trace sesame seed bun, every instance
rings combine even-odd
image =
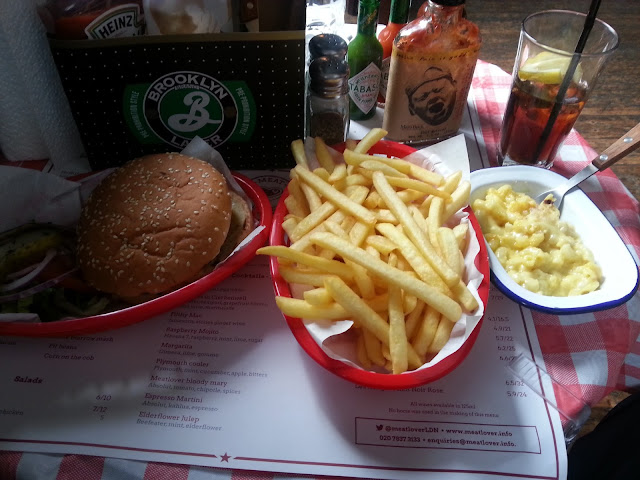
[[[85,280],[96,289],[130,299],[166,292],[197,278],[205,267],[217,257],[228,233],[231,221],[231,196],[223,175],[206,162],[179,154],[148,155],[134,160],[117,169],[98,185],[83,208],[77,231],[78,239],[77,260]]]

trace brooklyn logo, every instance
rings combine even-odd
[[[155,134],[167,143],[177,147],[184,147],[197,135],[215,147],[226,142],[233,133],[238,122],[238,106],[230,90],[215,78],[202,73],[190,71],[179,71],[167,74],[157,79],[147,88],[143,102],[143,110],[146,121]]]

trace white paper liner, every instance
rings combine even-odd
[[[478,289],[484,277],[475,264],[475,260],[480,251],[480,245],[475,231],[468,218],[468,214],[461,210],[454,215],[447,223],[448,227],[464,222],[469,222],[469,241],[464,260],[465,264],[465,283],[480,305],[477,310],[469,314],[464,313],[454,326],[448,341],[437,355],[418,369],[402,373],[407,374],[433,366],[458,350],[468,338],[483,316],[485,307],[478,294]],[[469,180],[470,176],[469,160],[464,135],[459,135],[452,138],[412,153],[404,159],[429,170],[434,171],[446,176],[457,171],[462,171],[462,180]],[[303,323],[314,340],[329,357],[361,370],[366,370],[357,362],[356,344],[349,330],[353,323],[349,320],[336,321],[303,319]],[[312,140],[308,138],[305,141],[305,149],[311,168],[312,162],[316,162]],[[311,287],[293,284],[289,286],[293,297],[302,298],[303,292]],[[370,370],[375,371],[389,373],[384,370]]]
[[[51,173],[45,173],[30,169],[8,166],[0,166],[0,232],[4,232],[28,223],[47,223],[67,227],[74,227],[80,219],[82,207],[95,187],[115,169],[108,169],[94,173],[78,181],[72,181]],[[223,174],[231,189],[240,195],[253,207],[253,203],[236,181],[220,153],[199,137],[195,137],[180,153],[208,162]],[[34,314],[0,314],[0,322],[34,322]],[[246,245],[263,230],[265,226],[256,226],[252,232],[239,244],[227,258],[218,263],[221,264]]]

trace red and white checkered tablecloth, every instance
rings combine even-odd
[[[614,389],[632,391],[640,388],[640,292],[624,305],[606,311],[570,316],[558,316],[536,312],[532,312],[547,371],[559,381],[592,406]],[[220,479],[243,480],[291,480],[295,478],[312,478],[307,476],[234,470],[76,455],[51,455],[34,453],[0,452],[0,479],[74,480],[140,479],[149,480],[216,480]],[[638,202],[611,171],[605,171],[597,174],[581,187],[612,223],[637,261],[640,254],[640,219]],[[490,164],[496,165],[496,149],[502,116],[510,90],[511,76],[496,66],[480,61],[477,66],[472,85],[472,92],[480,119],[482,136]],[[566,176],[574,175],[597,154],[577,132],[572,131],[559,153],[552,169]]]

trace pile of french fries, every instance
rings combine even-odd
[[[446,226],[450,218],[468,203],[470,185],[459,172],[446,177],[401,159],[369,155],[369,150],[388,133],[378,128],[371,130],[359,143],[347,142],[343,163],[336,162],[321,138],[314,139],[318,168],[310,169],[303,140],[295,140],[291,145],[296,164],[292,171],[285,204],[288,212],[281,226],[290,239],[290,246],[269,246],[259,249],[257,253],[278,257],[280,274],[286,282],[306,286],[302,298],[276,297],[277,306],[285,315],[312,320],[353,320],[358,361],[364,369],[398,374],[418,368],[435,356],[449,339],[452,329],[464,312],[471,313],[479,307],[478,302],[465,283],[464,253],[468,244],[469,228],[467,222]]]

